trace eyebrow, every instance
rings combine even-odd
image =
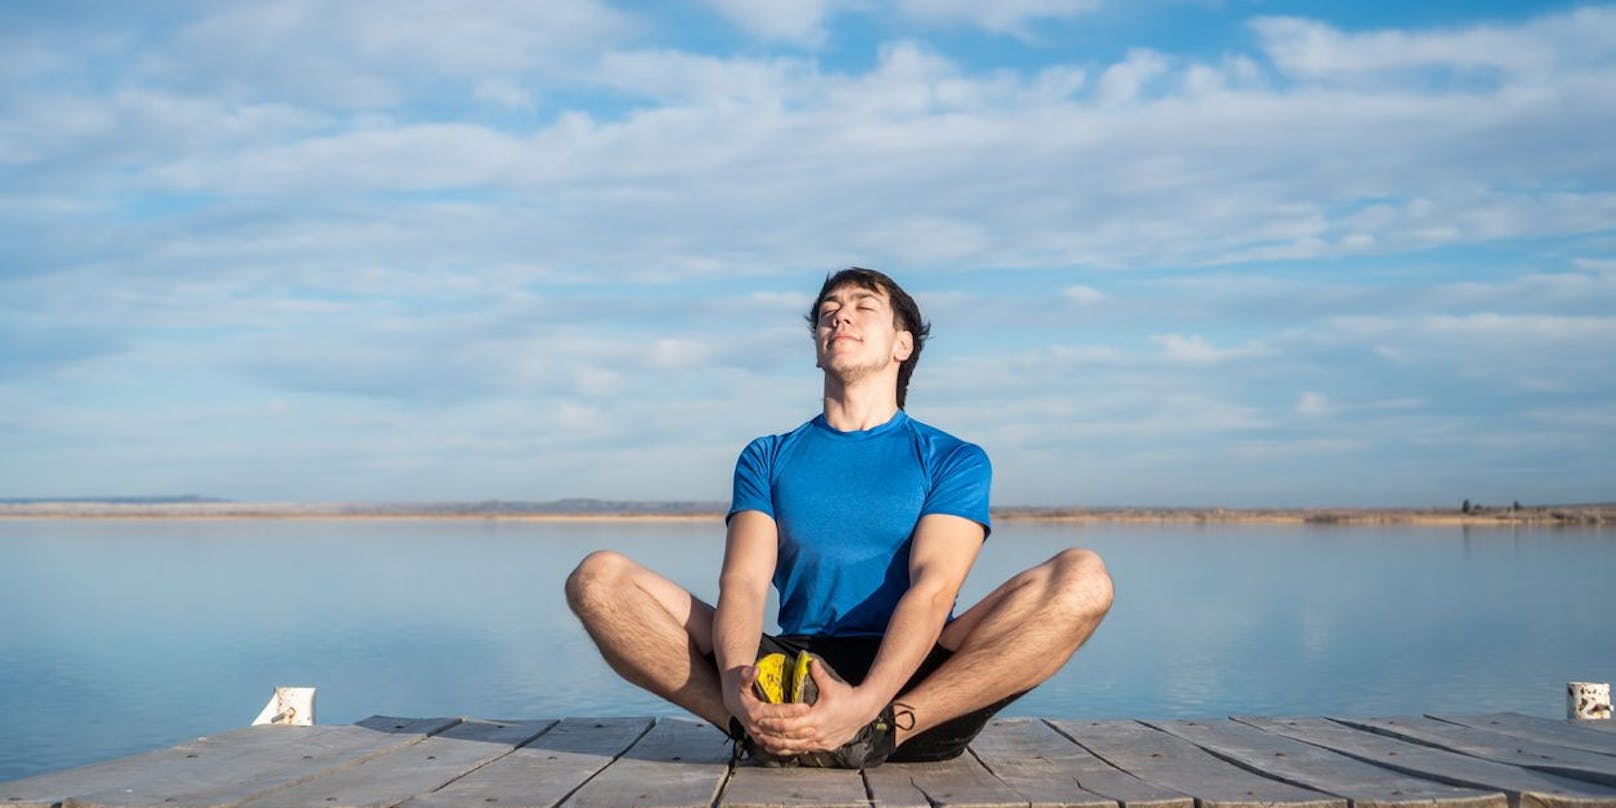
[[[856,301],[873,298],[879,301],[883,298],[879,293],[869,290],[860,289],[846,296],[845,302],[841,293],[833,292],[826,295],[820,302],[821,307],[826,303],[834,302],[839,303]]]

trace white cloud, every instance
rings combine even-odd
[[[704,340],[676,337],[663,337],[655,340],[647,347],[648,365],[661,370],[695,370],[711,364],[713,359],[718,355],[718,349]]]
[[[309,138],[286,145],[220,155],[222,159],[193,159],[154,168],[148,176],[155,185],[171,189],[280,194],[328,188],[395,190],[452,188],[497,183],[520,167],[532,165],[522,144],[504,133],[473,125],[457,124],[424,124],[352,131],[329,136]]]
[[[103,106],[85,98],[58,118],[42,103],[0,133],[16,153],[53,166],[50,188],[112,184],[127,193],[176,191],[239,197],[318,198],[369,205],[355,194],[479,191],[492,198],[482,210],[475,199],[452,215],[492,240],[525,226],[550,262],[626,267],[647,275],[706,263],[716,272],[740,272],[774,255],[802,256],[801,265],[834,264],[845,251],[886,263],[991,262],[1008,266],[1186,266],[1379,254],[1472,241],[1599,232],[1616,214],[1616,196],[1579,180],[1616,171],[1610,152],[1588,134],[1616,112],[1616,81],[1592,84],[1523,75],[1493,89],[1414,94],[1392,82],[1344,92],[1326,86],[1278,89],[1254,81],[1251,59],[1221,55],[1212,63],[1138,50],[1088,87],[1086,65],[1056,64],[1030,72],[970,71],[922,43],[886,43],[873,70],[844,74],[809,59],[724,57],[665,50],[610,50],[587,61],[602,68],[587,78],[524,78],[441,53],[428,64],[494,104],[545,106],[556,88],[596,89],[651,102],[611,114],[575,108],[526,130],[473,120],[437,124],[401,118],[341,119],[282,102],[242,105],[226,97],[198,100],[177,83],[162,90],[130,90],[127,104]],[[398,52],[414,27],[377,37],[380,52]],[[291,15],[271,31],[308,25],[296,7],[252,13]],[[1580,68],[1591,81],[1612,71],[1596,64]],[[144,167],[132,175],[110,169],[130,162]]]
[[[1430,314],[1414,311],[1396,316],[1370,315],[1329,318],[1321,342],[1373,353],[1388,362],[1387,371],[1404,384],[1414,383],[1401,375],[1409,372],[1425,374],[1419,385],[1434,388],[1447,384],[1482,387],[1470,395],[1484,395],[1493,403],[1525,393],[1606,396],[1613,394],[1606,380],[1616,377],[1616,317],[1530,313],[1508,314],[1482,311],[1453,314]],[[1609,309],[1610,293],[1606,291],[1589,303]],[[1397,398],[1420,398],[1403,389]],[[1427,295],[1425,299],[1440,300],[1441,295]]]
[[[639,443],[649,458],[710,450],[624,424],[711,420],[743,433],[780,428],[779,414],[813,411],[817,388],[800,314],[824,271],[871,264],[910,280],[940,329],[916,382],[915,406],[1007,447],[1006,473],[1035,457],[1122,464],[1147,486],[1164,465],[1237,454],[1305,457],[1357,438],[1390,453],[1382,433],[1459,447],[1475,432],[1567,435],[1609,449],[1587,414],[1612,400],[1616,154],[1603,142],[1616,116],[1616,72],[1604,7],[1458,30],[1351,32],[1303,19],[1258,22],[1261,49],[1237,54],[1134,50],[1116,64],[1092,64],[1057,48],[1026,48],[1027,66],[989,67],[923,25],[867,54],[739,47],[740,55],[677,50],[629,16],[589,1],[512,6],[363,2],[322,15],[313,3],[202,6],[191,28],[136,38],[89,29],[24,50],[0,82],[0,155],[9,179],[0,201],[0,358],[0,452],[56,440],[157,450],[180,434],[167,409],[213,414],[238,433],[273,400],[281,443],[330,445],[377,466],[408,462],[418,477],[468,451],[507,471],[537,453],[577,467]],[[826,0],[752,22],[760,39],[823,46],[849,14],[1023,33],[1040,21],[1086,14],[1091,4],[935,4],[891,11]],[[222,424],[212,436],[250,455],[270,437],[232,438]],[[321,465],[287,449],[281,471]]]
[[[1269,348],[1255,343],[1233,348],[1218,348],[1199,335],[1185,335],[1170,333],[1151,337],[1151,341],[1160,347],[1164,357],[1172,361],[1196,364],[1215,364],[1240,359],[1263,356],[1272,352]]]
[[[1616,273],[1616,258],[1578,258],[1573,260],[1573,265],[1579,269],[1600,273]]]
[[[1100,6],[1099,0],[999,0],[995,2],[974,2],[970,0],[899,0],[898,6],[904,14],[923,22],[972,25],[989,31],[1023,37],[1031,36],[1031,24],[1041,20],[1069,19],[1090,13]]]
[[[1310,417],[1317,417],[1327,415],[1334,411],[1334,406],[1329,397],[1323,394],[1307,390],[1300,395],[1295,405],[1294,409],[1297,414]]]
[[[1588,60],[1607,59],[1616,49],[1616,8],[1584,7],[1564,14],[1550,15],[1521,26],[1476,25],[1457,29],[1413,32],[1397,30],[1346,33],[1311,20],[1280,17],[1259,18],[1251,23],[1277,67],[1296,76],[1336,78],[1426,68],[1442,68],[1463,71],[1494,70],[1515,74],[1545,73],[1557,67],[1585,65]]]
[[[1244,55],[1225,55],[1218,64],[1191,64],[1183,71],[1182,86],[1185,93],[1189,98],[1208,97],[1243,89],[1258,90],[1263,88],[1265,80],[1262,67],[1254,60]]]
[[[825,20],[838,4],[832,0],[702,0],[709,6],[752,35],[767,41],[779,41],[808,46],[816,46],[822,43],[826,33],[824,27]]]
[[[894,10],[904,22],[932,26],[965,26],[1024,39],[1036,39],[1035,24],[1042,22],[1072,19],[1091,13],[1100,6],[1099,0],[1001,0],[989,4],[967,0],[899,0]],[[837,15],[872,15],[883,10],[882,6],[858,0],[702,0],[706,5],[752,36],[760,40],[816,48],[824,45],[830,20]]]
[[[557,0],[540,4],[496,2],[467,5],[441,0],[356,0],[333,6],[308,0],[289,0],[271,4],[226,4],[203,6],[206,15],[178,32],[164,48],[145,53],[137,75],[177,87],[206,89],[232,99],[292,98],[342,108],[380,108],[405,101],[419,82],[449,75],[471,84],[494,77],[506,78],[535,72],[571,74],[581,69],[578,62],[599,47],[624,40],[638,29],[636,21],[596,0]]]
[[[787,58],[757,59],[729,58],[667,50],[610,51],[600,56],[598,72],[591,79],[604,86],[637,96],[653,98],[671,106],[698,105],[746,105],[754,112],[772,109],[778,105],[800,102],[814,91],[816,80],[809,62]]]
[[[887,254],[900,263],[912,265],[974,264],[985,255],[994,240],[979,223],[962,218],[946,217],[916,216],[912,217],[896,217],[885,222],[871,225],[862,232],[850,234],[849,243],[854,247]]]
[[[536,104],[530,91],[519,82],[513,79],[501,77],[493,77],[476,80],[473,93],[476,97],[509,109],[532,112],[536,109]]]
[[[1252,24],[1276,66],[1289,73],[1307,78],[1432,66],[1467,68],[1489,67],[1521,70],[1536,67],[1552,60],[1552,55],[1540,46],[1522,50],[1510,46],[1520,44],[1507,35],[1485,29],[1474,29],[1463,34],[1413,35],[1396,30],[1350,35],[1317,21],[1295,18],[1272,17],[1256,19]]]
[[[1129,52],[1126,60],[1108,67],[1101,75],[1098,85],[1098,97],[1102,104],[1118,104],[1131,102],[1140,99],[1151,84],[1168,72],[1169,64],[1159,53],[1146,49],[1136,49]]]
[[[1068,286],[1062,290],[1063,296],[1069,301],[1082,305],[1090,305],[1104,301],[1106,297],[1103,293],[1092,287],[1078,284]]]
[[[1573,343],[1606,342],[1616,345],[1616,317],[1604,316],[1516,315],[1507,315],[1483,312],[1463,315],[1430,315],[1420,319],[1419,327],[1433,334],[1464,339],[1478,338],[1512,342],[1528,341],[1537,344],[1559,342]]]

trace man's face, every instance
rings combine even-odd
[[[815,335],[818,366],[828,372],[836,373],[848,380],[896,366],[911,354],[913,336],[907,331],[898,329],[889,297],[885,292],[851,285],[834,288],[821,302],[817,311]]]

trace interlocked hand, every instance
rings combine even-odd
[[[737,676],[733,677],[734,685],[723,687],[725,705],[749,736],[767,752],[779,755],[789,754],[786,750],[790,740],[778,734],[781,727],[789,726],[792,719],[808,712],[808,706],[800,704],[771,704],[757,698],[754,686],[758,676],[757,666],[748,665],[739,667]]]
[[[870,708],[855,688],[836,678],[815,658],[811,664],[810,673],[819,691],[816,703],[802,712],[764,718],[759,727],[770,736],[765,748],[773,754],[792,755],[813,751],[833,750],[850,740],[879,712],[879,707]]]

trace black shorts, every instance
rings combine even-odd
[[[777,652],[793,657],[800,651],[806,650],[821,657],[837,675],[854,687],[862,682],[873,663],[882,643],[882,637],[776,636],[765,634],[760,639],[758,657]],[[959,756],[995,713],[1024,694],[1018,692],[995,703],[949,720],[907,739],[888,760],[895,762],[916,762],[948,760]],[[935,644],[910,679],[900,690],[898,699],[938,669],[954,652]],[[715,655],[707,654],[708,659],[717,667]]]

